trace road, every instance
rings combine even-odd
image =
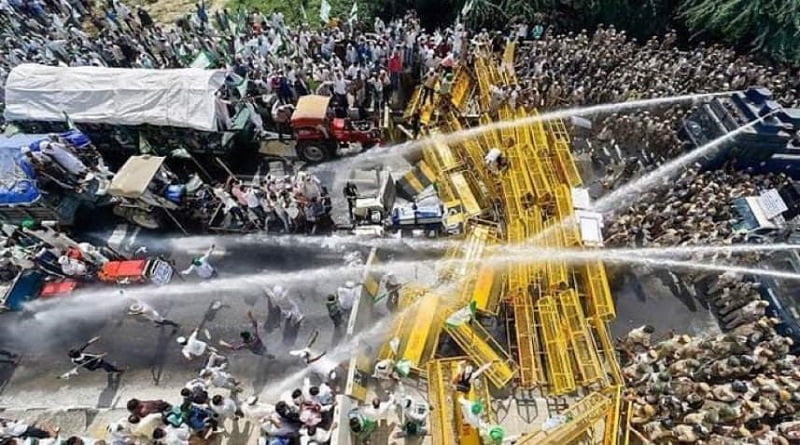
[[[306,315],[296,345],[302,344],[315,329],[320,331],[319,347],[327,347],[334,341],[331,324],[324,305],[324,298],[349,277],[358,277],[358,268],[349,273],[343,268],[343,248],[319,248],[312,245],[279,245],[272,243],[245,242],[228,237],[217,240],[217,251],[210,261],[221,272],[217,283],[199,283],[197,277],[189,277],[187,282],[161,288],[130,289],[130,293],[149,302],[166,317],[182,324],[179,333],[174,335],[171,328],[157,328],[149,323],[125,317],[126,300],[113,288],[95,289],[36,306],[37,313],[33,319],[15,314],[3,314],[0,347],[24,353],[23,361],[16,368],[4,364],[0,374],[3,384],[0,396],[0,407],[7,409],[51,407],[111,408],[123,406],[129,397],[147,398],[153,396],[175,399],[184,383],[194,376],[200,364],[185,361],[175,340],[178,335],[185,335],[201,323],[209,330],[214,344],[221,339],[233,342],[238,340],[240,331],[250,328],[246,315],[250,309],[260,321],[266,320],[266,300],[261,296],[260,287],[275,279],[291,289]],[[284,353],[293,345],[283,345],[280,328],[268,334],[261,332],[268,349],[277,357],[271,360],[240,351],[231,354],[231,373],[246,383],[246,394],[261,392],[270,381],[303,368],[300,362]],[[90,351],[108,353],[109,359],[126,368],[118,384],[109,383],[102,372],[85,372],[67,381],[55,378],[72,367],[65,352],[96,335],[102,338]],[[204,250],[210,239],[190,238],[169,247],[179,267],[187,265],[192,257]],[[166,240],[150,239],[151,250],[168,245]],[[210,302],[221,300],[225,305],[217,312],[209,311]],[[296,272],[309,269],[309,274]]]
[[[343,254],[356,249],[366,257],[369,247],[346,244],[341,238],[232,236],[222,237],[190,237],[172,241],[160,235],[149,237],[141,235],[137,239],[147,245],[150,251],[169,253],[182,268],[214,242],[218,246],[211,262],[220,272],[219,279],[204,283],[194,276],[164,288],[130,288],[127,293],[146,300],[167,317],[182,325],[178,333],[124,316],[127,302],[115,288],[96,288],[59,300],[36,305],[37,314],[31,319],[14,313],[0,316],[0,347],[25,353],[20,366],[0,365],[0,406],[8,416],[41,419],[59,424],[65,432],[101,434],[106,424],[125,415],[124,405],[129,398],[179,400],[178,390],[196,374],[200,364],[186,362],[175,339],[202,324],[210,333],[215,345],[218,340],[237,341],[240,331],[250,328],[245,314],[251,309],[260,322],[266,320],[266,301],[259,290],[267,284],[280,283],[290,288],[299,301],[306,316],[295,346],[301,345],[316,329],[320,331],[318,346],[328,349],[337,341],[324,305],[324,298],[350,277],[357,278],[361,269],[344,267]],[[660,333],[670,329],[696,334],[713,326],[713,318],[701,307],[679,301],[654,277],[641,277],[637,280],[622,281],[614,290],[618,316],[612,327],[614,336],[621,336],[630,329],[646,323],[654,324]],[[244,396],[268,393],[274,383],[303,369],[301,362],[285,353],[291,346],[283,344],[280,328],[262,336],[275,359],[262,358],[245,351],[231,353],[231,373],[245,383]],[[116,383],[100,372],[83,372],[68,381],[55,378],[72,367],[65,352],[96,334],[102,339],[89,350],[108,353],[110,359],[128,370]],[[420,255],[410,249],[393,249],[394,258],[406,260]],[[240,437],[251,437],[257,431],[251,425],[243,436],[233,436],[228,443],[252,443]],[[221,300],[225,306],[217,312],[209,312],[210,303]],[[77,409],[54,415],[54,409]]]

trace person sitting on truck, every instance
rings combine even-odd
[[[62,272],[66,275],[72,277],[87,277],[90,273],[88,266],[82,261],[78,259],[69,257],[66,254],[59,257],[58,262],[60,264]]]
[[[295,108],[294,104],[288,103],[282,104],[277,100],[272,107],[271,113],[272,119],[276,125],[276,128],[278,132],[279,141],[283,140],[284,135],[291,136],[292,130],[291,131],[290,120]]]
[[[39,150],[44,154],[49,156],[69,173],[78,182],[83,182],[87,177],[89,170],[87,166],[75,155],[67,149],[65,145],[57,142],[49,141],[43,141],[39,143]]]
[[[78,183],[58,164],[49,156],[39,151],[33,151],[27,146],[23,146],[20,150],[24,157],[24,161],[28,163],[33,169],[37,177],[43,177],[63,188],[70,189],[77,187]]]

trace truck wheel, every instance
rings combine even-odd
[[[141,211],[137,211],[129,216],[129,220],[135,224],[145,228],[154,230],[160,228],[161,226],[159,219],[154,214],[146,212]]]
[[[297,146],[298,156],[304,161],[311,163],[319,163],[325,161],[329,156],[329,152],[325,146],[318,144],[298,144]]]

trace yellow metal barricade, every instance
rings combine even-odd
[[[580,302],[574,289],[569,289],[557,295],[558,304],[569,335],[569,339],[578,369],[580,377],[578,383],[585,385],[593,384],[604,379],[605,375],[597,354]]]
[[[514,362],[487,331],[478,323],[465,323],[455,326],[445,326],[445,330],[464,352],[476,363],[480,364],[493,363],[484,374],[497,387],[501,388],[508,384],[517,372],[517,366]]]
[[[538,431],[520,438],[516,443],[522,445],[570,445],[594,429],[598,422],[604,419],[613,402],[613,398],[605,392],[599,391],[591,394],[575,404],[562,413],[569,421],[549,431]]]
[[[583,278],[589,300],[590,315],[595,315],[606,321],[614,319],[616,314],[604,266],[601,261],[589,261],[583,267]]]
[[[450,397],[448,391],[449,381],[441,360],[434,360],[427,363],[428,383],[428,400],[432,407],[431,416],[431,428],[430,432],[433,445],[451,445],[456,443],[454,431],[452,404],[449,403]]]
[[[418,110],[419,102],[421,98],[422,91],[422,87],[420,85],[414,89],[414,91],[404,111],[403,118],[405,121],[409,121],[416,114]]]
[[[575,390],[575,381],[567,349],[567,341],[563,334],[561,321],[553,297],[548,296],[539,300],[537,304],[537,311],[540,317],[548,368],[548,381],[551,394],[556,395],[566,394]]]

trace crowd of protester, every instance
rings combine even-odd
[[[231,89],[220,92],[228,112],[221,115],[232,116],[240,105],[252,108],[256,126],[282,123],[280,107],[294,103],[298,97],[315,92],[331,94],[342,108],[353,106],[363,111],[377,109],[387,103],[400,86],[402,73],[417,76],[446,62],[447,55],[463,46],[460,40],[467,36],[463,30],[448,29],[430,33],[422,29],[413,13],[387,23],[378,18],[369,24],[356,20],[341,20],[336,26],[318,27],[305,24],[295,27],[288,27],[281,13],[262,13],[256,9],[247,13],[225,9],[210,12],[202,1],[197,3],[195,12],[181,17],[171,27],[156,23],[145,8],[137,7],[132,9],[119,0],[75,0],[43,1],[29,2],[4,1],[0,7],[0,84],[4,84],[9,72],[20,63],[36,63],[52,65],[146,68],[175,68],[192,66],[199,58],[205,60],[199,66],[223,66],[231,71],[230,83],[238,86],[243,78],[248,81],[247,91],[236,93]],[[277,97],[277,101],[264,101],[264,95]],[[223,118],[223,125],[230,125],[229,118]]]

